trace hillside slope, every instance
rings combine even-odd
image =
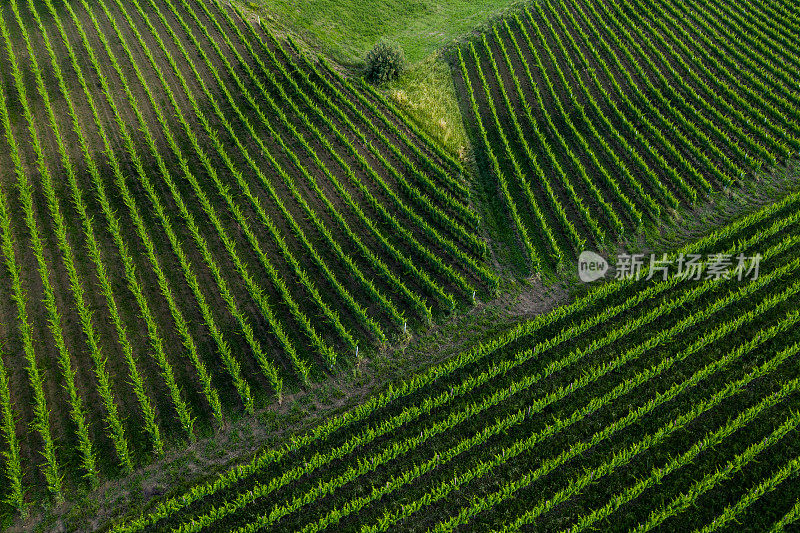
[[[67,492],[82,490],[163,454],[172,443],[184,444],[260,407],[373,353],[494,288],[496,280],[461,166],[420,137],[376,95],[353,86],[324,64],[310,59],[231,8],[212,1],[174,0],[101,1],[13,0],[0,7],[0,234],[3,256],[0,284],[0,390],[7,485],[2,494],[14,513],[37,501],[59,503]]]

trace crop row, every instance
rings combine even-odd
[[[175,438],[192,440],[210,428],[222,428],[231,402],[252,413],[262,395],[255,387],[263,380],[280,402],[288,375],[292,389],[309,383],[317,365],[324,373],[407,334],[413,323],[431,324],[438,310],[449,311],[497,285],[497,275],[485,263],[488,253],[462,164],[407,122],[381,94],[343,79],[240,16],[239,12],[216,2],[40,2],[14,0],[4,5],[0,33],[8,83],[0,92],[0,127],[13,190],[0,189],[0,235],[13,315],[6,330],[21,353],[9,353],[3,340],[0,399],[8,505],[21,513],[46,490],[56,503],[82,479],[94,488],[108,472],[125,473],[146,457],[162,455]],[[36,430],[29,457],[19,433],[20,417]],[[36,457],[36,489],[26,486],[30,456]],[[28,384],[14,386],[17,367]],[[55,405],[51,390],[63,395],[64,405]]]
[[[457,410],[449,411],[448,406],[541,356],[549,350],[565,345],[582,335],[677,286],[674,278],[633,293],[619,304],[600,311],[593,306],[630,285],[614,281],[568,306],[524,324],[500,339],[479,347],[367,401],[364,405],[277,449],[268,451],[249,464],[235,468],[209,484],[198,486],[180,497],[166,501],[141,518],[117,527],[118,531],[137,531],[158,523],[209,497],[219,504],[183,521],[179,529],[191,532],[235,514],[287,486],[319,475],[331,464],[369,446],[436,412],[448,413],[439,421],[428,425],[421,433],[373,450],[339,475],[313,483],[306,493],[295,493],[284,504],[275,506],[258,521],[263,527],[297,510],[404,455],[413,454],[416,449],[525,390],[533,390],[533,386],[624,339],[719,286],[712,280],[678,295],[652,311],[625,322],[585,348],[573,351],[568,357],[556,360],[539,372],[526,373],[520,381],[465,404]],[[761,289],[779,281],[797,269],[796,260],[753,283],[731,293],[642,344],[633,347],[610,363],[603,363],[577,380],[541,398],[538,403],[498,424],[495,431],[502,433],[533,414],[593,383],[659,346],[668,346],[670,340]],[[741,236],[730,252],[752,250],[762,241],[793,231],[800,219],[797,194],[747,217],[679,252],[705,249],[734,235]],[[710,344],[725,338],[774,308],[791,300],[797,291],[797,284],[774,294],[752,310],[713,329],[689,349],[671,357],[600,399],[593,399],[584,410],[577,409],[575,422],[672,368]],[[528,338],[540,329],[583,313],[583,318],[554,337],[541,340],[512,356],[466,377],[449,389],[428,396],[383,419],[372,416],[387,406],[429,388],[461,368],[472,366],[504,347]],[[333,524],[442,464],[496,434],[488,427],[470,440],[400,473],[387,484],[330,512],[308,527],[313,530]],[[320,443],[353,425],[367,419],[376,420],[327,450]],[[764,255],[772,257],[791,252],[798,238],[786,237]],[[797,317],[790,314],[780,326],[762,337],[772,339],[795,323]],[[454,479],[420,500],[416,510],[433,500],[435,494],[445,495],[446,487],[459,481]],[[268,468],[279,473],[266,481],[246,482]],[[751,237],[741,238],[750,229],[786,211]],[[391,524],[407,515],[390,513],[380,523]],[[302,449],[309,450],[300,463],[288,462]],[[416,508],[407,504],[403,509],[410,514]]]
[[[557,266],[566,258],[562,238],[580,253],[587,241],[600,247],[610,236],[623,235],[645,223],[655,223],[683,201],[693,204],[751,174],[789,159],[798,149],[795,101],[789,102],[791,70],[774,51],[776,46],[789,47],[786,36],[757,23],[749,8],[741,8],[741,38],[729,31],[721,34],[731,43],[710,40],[711,32],[721,32],[698,17],[698,12],[712,19],[719,10],[704,3],[690,9],[641,1],[540,2],[504,18],[477,40],[457,49],[453,56],[454,68],[464,85],[464,98],[472,110],[479,155],[485,157],[485,168],[508,209],[508,215],[535,269]],[[752,40],[758,65],[742,51]],[[739,61],[754,65],[739,74]],[[765,85],[774,78],[777,91]],[[464,49],[473,60],[465,63]],[[474,79],[483,90],[476,93]]]

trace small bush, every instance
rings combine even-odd
[[[395,79],[402,73],[406,65],[405,55],[402,49],[396,44],[381,40],[367,53],[366,60],[366,65],[365,78],[370,82],[378,85],[386,83]]]

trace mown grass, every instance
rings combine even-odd
[[[401,44],[411,65],[421,61],[436,51],[483,24],[486,20],[516,4],[520,4],[519,0],[375,0],[371,2],[356,0],[307,0],[301,3],[288,0],[252,0],[247,3],[250,7],[261,5],[262,16],[268,14],[277,24],[300,32],[310,44],[322,47],[337,61],[348,66],[358,65],[368,50],[381,38],[387,38]]]

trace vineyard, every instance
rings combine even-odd
[[[751,282],[725,279],[629,281],[610,282],[563,307],[524,323],[505,334],[385,391],[356,409],[225,474],[112,529],[116,531],[363,531],[412,530],[449,531],[459,527],[479,531],[532,528],[543,531],[577,531],[589,528],[646,531],[660,526],[670,531],[712,530],[743,521],[764,532],[773,524],[796,519],[800,468],[800,372],[797,364],[800,341],[797,310],[800,227],[800,194],[796,194],[720,229],[674,254],[762,252],[764,275]]]
[[[479,38],[453,52],[453,68],[467,121],[472,123],[479,168],[499,226],[512,228],[503,235],[534,270],[558,269],[586,249],[600,249],[656,221],[669,219],[675,211],[705,201],[710,195],[752,178],[761,170],[782,164],[800,150],[796,83],[798,71],[797,19],[791,8],[772,7],[765,2],[732,2],[720,7],[701,0],[684,3],[642,0],[552,1],[534,2],[520,13],[504,18]]]
[[[351,83],[324,61],[313,59],[229,6],[186,0],[76,2],[12,0],[1,7],[0,162],[0,221],[3,261],[0,283],[0,396],[2,402],[5,502],[20,513],[43,494],[57,504],[77,484],[91,486],[163,454],[171,441],[189,442],[224,425],[228,414],[249,413],[380,348],[493,290],[498,278],[485,264],[489,247],[475,230],[479,223],[461,165],[418,134],[377,91]]]
[[[488,22],[424,61],[442,66],[451,100],[473,146],[454,151],[409,115],[391,90],[372,85],[266,15],[270,1],[202,0],[6,0],[0,7],[0,327],[0,525],[17,530],[176,531],[643,531],[788,530],[800,521],[800,173],[800,9],[789,1],[542,0],[498,8]],[[642,275],[577,285],[573,268],[582,252],[594,250],[613,261],[625,249],[657,248],[664,264],[695,258],[693,276],[668,276],[651,263]],[[141,486],[141,478],[185,474],[167,487]],[[171,469],[189,457],[211,457],[215,445],[220,459]],[[236,444],[264,420],[261,440]],[[719,273],[723,257],[733,258],[732,276]]]

